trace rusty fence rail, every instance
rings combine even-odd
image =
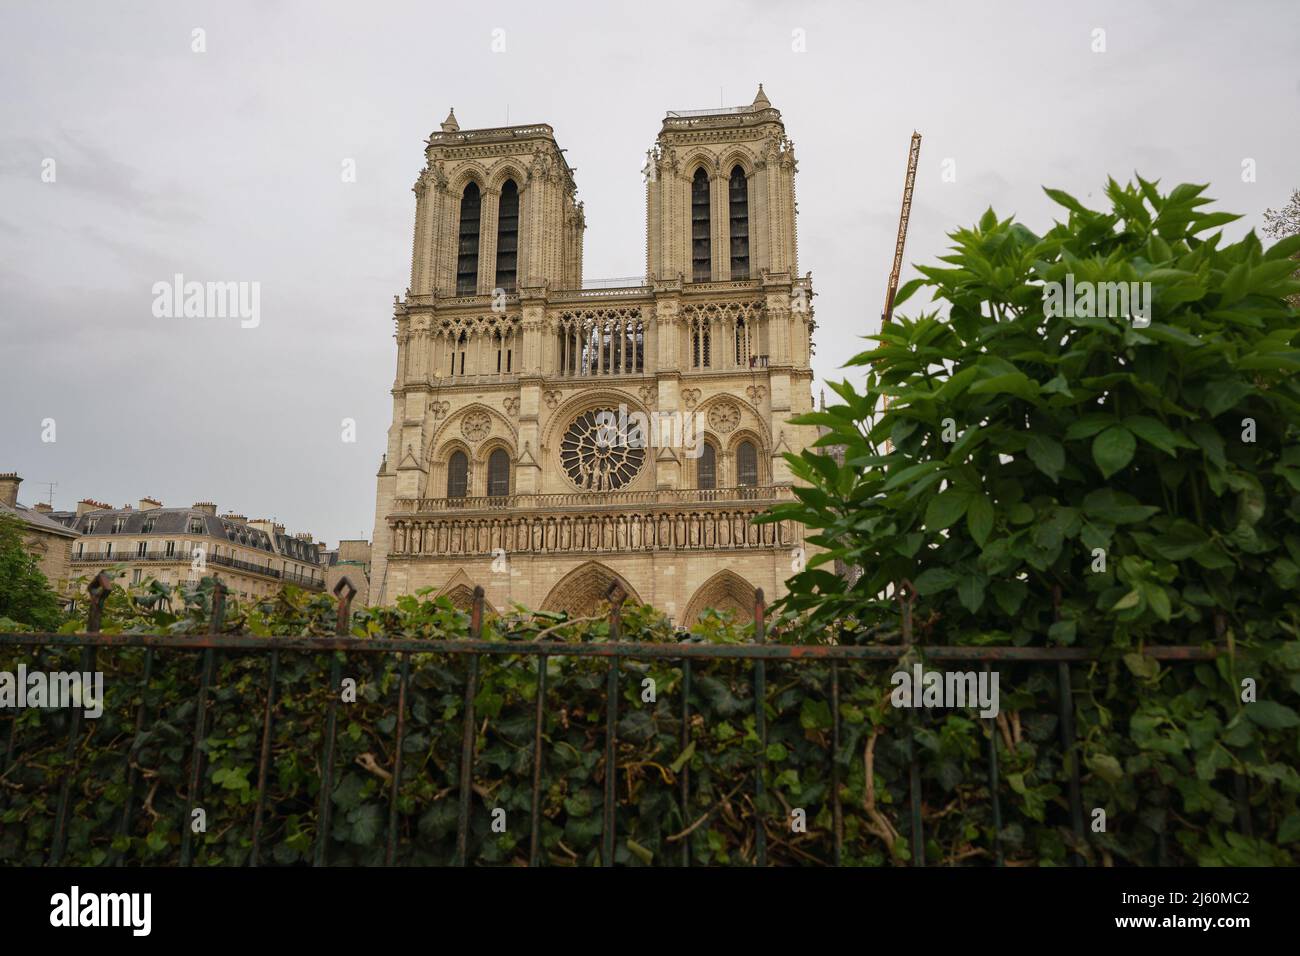
[[[397,850],[399,785],[401,780],[411,653],[468,657],[459,776],[456,865],[470,865],[468,847],[476,741],[475,710],[480,659],[486,655],[537,658],[537,678],[528,865],[538,865],[547,662],[551,656],[608,658],[601,865],[613,866],[616,829],[616,758],[620,668],[623,660],[680,660],[682,669],[681,748],[690,743],[692,661],[752,661],[756,735],[759,740],[752,776],[755,797],[764,796],[766,755],[766,663],[830,663],[832,863],[842,863],[843,821],[838,754],[841,740],[840,667],[895,662],[915,648],[927,662],[981,663],[985,672],[1001,662],[1056,666],[1058,679],[1059,737],[1067,768],[1071,828],[1079,845],[1086,841],[1072,691],[1072,665],[1096,660],[1099,655],[1084,648],[920,645],[912,642],[912,593],[906,584],[899,589],[901,645],[795,645],[766,643],[766,606],[761,589],[755,595],[753,642],[736,644],[628,642],[621,640],[621,608],[626,595],[616,582],[609,590],[609,641],[585,643],[482,640],[484,590],[475,587],[467,641],[348,637],[355,588],[345,576],[333,589],[339,604],[335,637],[267,637],[221,632],[227,588],[213,575],[212,608],[207,634],[170,635],[141,633],[104,634],[100,630],[104,603],[112,585],[103,571],[91,583],[86,633],[0,633],[0,646],[81,646],[81,670],[92,672],[100,649],[145,647],[142,684],[149,686],[156,650],[203,653],[190,760],[188,805],[200,805],[209,705],[217,652],[266,653],[266,697],[263,711],[250,865],[259,865],[276,700],[276,684],[281,652],[388,654],[400,657],[393,771],[390,782],[385,863],[393,866]],[[342,667],[336,654],[330,664],[331,694],[326,712],[313,865],[327,865]],[[64,773],[60,788],[47,864],[63,863],[83,711],[72,708]],[[925,866],[920,765],[910,732],[907,747],[912,865]],[[1164,662],[1209,661],[1228,650],[1223,643],[1224,618],[1215,616],[1217,645],[1147,646],[1146,656]],[[987,766],[996,865],[1003,863],[997,732],[990,726]],[[127,797],[117,831],[121,835],[130,833],[138,775],[128,750],[125,763]],[[18,712],[14,713],[0,774],[12,767],[18,743]],[[766,832],[761,818],[755,822],[755,864],[766,865]],[[193,864],[192,830],[181,826],[180,865]],[[1250,812],[1240,777],[1237,796],[1240,828],[1250,833]],[[679,783],[683,811],[690,801],[689,763],[682,768]],[[136,712],[135,735],[141,735],[148,717],[143,697]],[[681,846],[681,866],[690,865],[689,840]],[[1071,863],[1082,866],[1083,859],[1074,853]],[[910,709],[906,726],[914,727]]]

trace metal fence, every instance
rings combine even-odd
[[[681,747],[690,744],[692,662],[699,661],[751,661],[755,726],[759,742],[752,774],[754,797],[763,797],[767,745],[766,672],[767,662],[797,665],[821,662],[830,664],[832,863],[842,863],[843,819],[838,753],[841,741],[840,668],[895,663],[913,648],[932,663],[961,662],[981,664],[986,672],[997,664],[1018,663],[1056,667],[1059,686],[1059,738],[1068,773],[1068,799],[1072,831],[1080,846],[1086,841],[1073,698],[1073,666],[1097,660],[1098,654],[1083,648],[1053,647],[920,645],[913,642],[913,592],[906,581],[898,590],[900,645],[768,644],[764,592],[755,593],[753,642],[736,644],[623,642],[621,609],[627,595],[616,582],[609,590],[608,642],[482,641],[484,590],[474,588],[468,640],[427,640],[348,637],[352,601],[357,591],[346,577],[336,584],[337,622],[335,637],[265,637],[221,632],[227,588],[214,575],[209,629],[204,635],[101,634],[103,607],[112,583],[104,571],[90,584],[86,633],[0,633],[0,645],[82,647],[81,670],[93,672],[100,649],[145,647],[142,683],[148,687],[156,650],[203,654],[190,761],[188,804],[198,807],[204,783],[203,753],[217,652],[266,654],[266,681],[250,864],[259,865],[276,700],[276,684],[280,652],[398,655],[400,663],[393,768],[390,784],[385,863],[393,866],[398,842],[398,794],[401,779],[411,653],[467,657],[458,799],[456,864],[470,865],[468,847],[476,741],[475,703],[481,658],[491,655],[536,657],[537,684],[532,774],[529,866],[538,865],[547,663],[549,657],[588,657],[609,659],[605,692],[604,795],[600,863],[614,865],[616,760],[620,664],[625,660],[680,660],[683,673]],[[330,668],[331,696],[325,714],[314,865],[327,865],[342,666],[334,654]],[[73,708],[67,742],[66,771],[60,787],[48,864],[63,862],[83,713]],[[908,755],[911,863],[925,866],[920,764],[909,732]],[[1225,652],[1223,614],[1215,613],[1216,645],[1147,647],[1146,656],[1162,662],[1209,661]],[[990,726],[987,766],[996,864],[1002,864],[1000,788],[996,729]],[[12,767],[19,743],[17,712],[10,727],[0,778]],[[754,863],[766,866],[766,833],[762,819],[755,822]],[[1237,797],[1242,832],[1250,833],[1249,808],[1240,776]],[[192,828],[181,827],[181,865],[193,863]],[[685,763],[678,780],[683,808],[689,805],[690,769]],[[129,750],[124,760],[128,794],[135,794],[136,772]],[[142,696],[135,719],[136,735],[143,731],[149,714]],[[118,833],[130,833],[133,810],[128,796]],[[680,865],[690,865],[689,841],[682,841]]]

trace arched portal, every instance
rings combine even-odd
[[[729,570],[721,570],[711,577],[697,590],[688,605],[686,613],[680,622],[688,626],[693,625],[707,609],[731,613],[734,621],[739,624],[747,623],[753,617],[756,589],[737,574]]]
[[[607,594],[611,584],[618,582],[627,594],[627,602],[641,603],[641,599],[630,585],[620,576],[604,565],[594,561],[588,562],[573,570],[557,583],[544,601],[542,609],[551,612],[563,612],[572,617],[584,617],[596,615],[607,602]]]

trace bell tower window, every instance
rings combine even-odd
[[[706,282],[712,279],[710,238],[711,234],[710,189],[709,177],[704,169],[700,168],[695,173],[692,181],[691,204],[692,236],[692,282]]]
[[[501,190],[498,209],[497,252],[496,265],[496,286],[509,294],[516,290],[519,211],[519,192],[514,180],[507,180]]]
[[[729,187],[730,266],[730,276],[732,280],[749,279],[749,228],[747,182],[743,169],[738,165],[731,172]]]
[[[461,201],[460,216],[456,291],[457,295],[474,295],[477,290],[481,202],[479,187],[471,181],[465,188]]]

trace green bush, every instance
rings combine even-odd
[[[1300,236],[1263,249],[1253,233],[1230,245],[1212,230],[1238,217],[1202,211],[1204,187],[1182,185],[1165,194],[1139,177],[1136,185],[1107,184],[1110,211],[1092,211],[1060,191],[1047,191],[1070,215],[1042,236],[989,210],[976,227],[954,232],[952,253],[899,291],[899,303],[925,285],[947,311],[897,319],[851,365],[869,367],[865,389],[836,385],[840,403],[796,420],[826,430],[818,445],[842,449],[843,462],[811,450],[789,461],[807,487],[768,517],[802,521],[822,550],[790,584],[784,612],[852,632],[884,627],[897,619],[891,587],[905,581],[917,596],[917,638],[926,643],[1078,646],[1101,653],[1097,666],[1075,670],[1075,698],[1086,769],[1084,808],[1106,808],[1111,829],[1092,843],[1115,858],[1177,834],[1176,857],[1206,863],[1295,862],[1300,829],[1296,702],[1300,693],[1300,378],[1300,319],[1284,297],[1300,288],[1290,276]],[[1080,291],[1106,283],[1149,283],[1152,298],[1132,316],[1056,307],[1068,283]],[[1135,652],[1147,644],[1207,644],[1221,637],[1233,651],[1211,664],[1161,667]],[[1060,803],[1060,782],[1016,752],[1007,767],[1012,787]],[[827,570],[835,560],[862,571],[852,583]],[[1255,819],[1252,839],[1238,813],[1248,800]],[[1116,824],[1130,828],[1122,841],[1111,840]]]

